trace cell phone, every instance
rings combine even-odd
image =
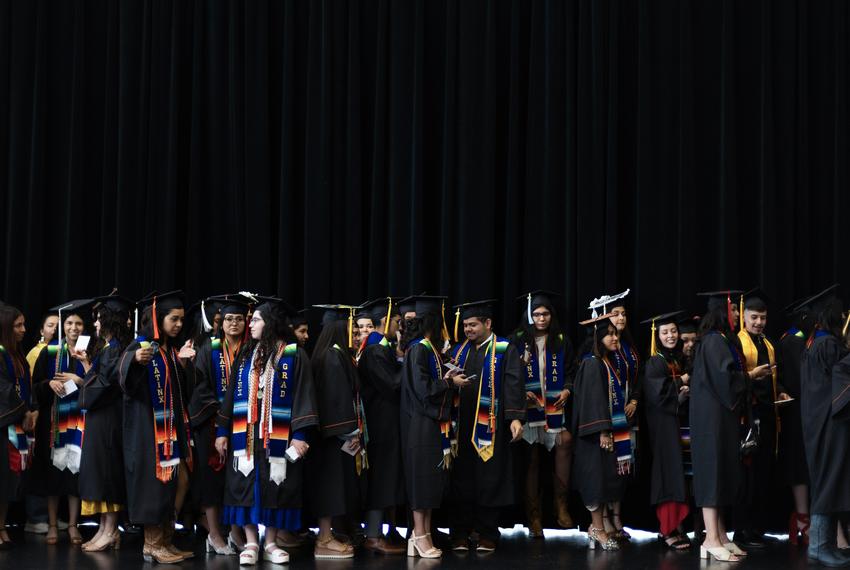
[[[470,381],[476,379],[477,379],[478,375],[476,374],[474,374],[465,378],[467,379],[465,380]]]
[[[86,350],[90,342],[91,337],[87,335],[81,335],[78,339],[75,346],[75,350],[82,352]]]
[[[149,344],[149,348],[155,353],[159,351],[160,346],[158,342],[154,341]]]

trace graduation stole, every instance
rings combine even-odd
[[[499,399],[502,377],[502,362],[509,345],[507,339],[500,338],[493,335],[485,347],[485,359],[479,384],[478,397],[475,416],[476,419],[471,439],[472,443],[481,459],[485,462],[492,458],[495,450],[494,437],[496,433],[499,410]],[[485,376],[487,388],[484,394]]]
[[[85,417],[78,405],[79,391],[78,394],[61,398],[55,394],[51,410],[51,436],[50,440],[51,458],[53,466],[60,470],[66,469],[75,474],[79,472],[82,446],[85,428]],[[57,373],[72,372],[81,377],[85,377],[85,370],[79,361],[73,360],[73,367],[67,343],[63,342],[61,347],[57,344],[47,345],[48,359],[53,359],[52,374],[47,380],[54,378]]]
[[[363,344],[363,348],[373,345],[378,344],[385,347],[390,347],[390,343],[384,334],[376,331],[371,333],[365,340]]]
[[[639,366],[639,358],[636,353],[628,343],[621,339],[620,342],[620,347],[617,351],[613,353],[620,378],[626,379],[625,388],[625,398],[627,402],[630,398],[631,392],[634,388],[637,378],[637,374]]]
[[[746,330],[742,329],[737,335],[741,343],[745,363],[747,371],[751,370],[758,365],[758,350],[750,335]],[[775,364],[775,351],[773,346],[767,338],[762,335],[762,341],[764,342],[768,355],[769,362],[771,365]],[[773,402],[777,401],[778,397],[777,390],[777,371],[774,367],[771,372],[772,380],[772,386]],[[774,403],[775,419],[775,425],[777,437],[781,430],[781,426],[780,415]],[[778,455],[778,448],[779,438],[775,437],[775,455]]]
[[[627,387],[616,367],[611,364],[606,356],[602,360],[605,366],[608,378],[609,396],[609,410],[611,415],[614,450],[617,460],[617,475],[626,475],[630,473],[633,460],[633,453],[631,439],[631,431],[625,411]]]
[[[803,331],[796,327],[792,327],[782,335],[781,339],[783,339],[787,336],[795,336],[799,338],[805,338]]]
[[[816,339],[821,337],[831,335],[827,332],[819,329],[816,329],[807,341],[806,346],[807,349],[810,348]]]
[[[452,403],[450,415],[451,421],[451,442],[453,455],[457,456],[458,446],[457,438],[460,398],[460,394],[459,390],[452,390]],[[449,354],[451,362],[460,368],[464,368],[472,345],[467,338],[460,345],[456,345],[450,350]]]
[[[175,467],[179,465],[181,456],[175,424],[175,414],[174,399],[182,397],[177,360],[177,352],[172,346],[167,350],[161,346],[153,355],[151,361],[147,366],[149,395],[151,400],[154,429],[156,463],[155,468],[156,478],[164,484],[173,478]],[[185,408],[181,401],[181,407],[187,443],[191,441],[189,430],[189,423]],[[143,336],[136,339],[142,348],[150,348],[150,343]],[[174,364],[174,378],[165,360],[170,357]],[[190,469],[192,465],[191,449],[186,461]]]
[[[564,410],[555,408],[555,404],[564,388],[566,377],[563,369],[565,357],[563,346],[559,351],[550,353],[544,349],[545,360],[545,385],[541,378],[539,367],[539,359],[534,357],[534,351],[529,351],[532,357],[526,367],[527,376],[525,384],[526,390],[540,395],[538,400],[543,409],[530,403],[527,409],[528,426],[543,426],[545,431],[556,433],[564,430]],[[563,335],[558,336],[563,340]]]
[[[357,426],[362,440],[361,450],[355,457],[355,467],[358,476],[361,476],[362,471],[369,468],[367,449],[369,439],[365,411],[359,391],[355,386],[354,391],[354,400],[353,405],[357,422]],[[357,358],[352,358],[348,350],[342,348],[338,345],[334,343],[333,348],[337,350],[342,354],[343,358],[350,358],[355,366],[357,366]]]
[[[457,442],[451,419],[440,422],[441,445],[443,455],[443,459],[440,464],[444,469],[450,469],[453,457],[457,456]],[[435,382],[440,382],[442,378],[440,366],[442,362],[438,352],[430,341],[424,338],[418,338],[409,344],[408,350],[417,344],[421,344],[429,349],[432,353],[428,355],[428,365],[430,376]]]
[[[14,455],[10,449],[10,468],[14,473],[19,473],[27,468],[30,456],[29,454],[30,442],[23,429],[23,419],[8,426],[8,439],[17,456],[18,461],[13,461]],[[1,344],[0,349],[9,376],[15,383],[15,391],[26,407],[31,400],[31,380],[28,366],[24,365],[20,366],[21,373],[17,374],[12,357]]]
[[[211,367],[213,371],[215,382],[215,392],[219,403],[222,403],[227,389],[228,383],[232,373],[232,367],[241,346],[241,342],[236,345],[231,352],[229,345],[226,339],[213,338],[211,341]]]
[[[287,345],[281,344],[275,354],[266,365],[262,374],[265,379],[264,397],[259,397],[260,372],[256,362],[257,352],[256,347],[251,356],[242,360],[235,379],[233,424],[231,438],[234,460],[234,469],[247,477],[254,470],[254,425],[260,421],[259,431],[265,453],[270,465],[270,480],[279,485],[286,479],[286,451],[290,442],[293,398],[295,388],[292,384],[290,375],[294,369],[298,345],[294,343]],[[262,399],[262,410],[258,407]]]

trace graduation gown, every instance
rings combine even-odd
[[[148,525],[159,524],[173,517],[178,477],[177,469],[169,481],[163,482],[157,479],[154,422],[149,390],[147,366],[142,366],[135,362],[135,352],[141,345],[135,340],[125,350],[119,362],[119,373],[120,385],[123,392],[123,445],[127,491],[127,503],[129,519],[132,523]],[[183,418],[184,404],[188,402],[195,383],[195,370],[191,360],[175,365],[170,357],[165,362],[169,369],[172,379],[179,383],[179,389],[174,389],[174,425],[181,458],[187,465],[191,450]]]
[[[52,408],[56,395],[48,384],[54,375],[55,359],[50,356],[46,345],[37,358],[32,377],[33,387],[33,397],[38,406],[39,413],[34,434],[35,440],[31,467],[26,471],[25,476],[27,493],[38,496],[79,496],[79,473],[73,474],[67,469],[59,470],[53,464],[51,456],[51,424]],[[81,392],[78,390],[65,398],[79,398]],[[81,377],[85,376],[82,367],[78,366],[75,372]]]
[[[216,434],[216,419],[220,406],[215,385],[214,367],[219,363],[212,363],[211,339],[205,339],[201,345],[196,347],[197,352],[195,357],[196,383],[188,405],[195,455],[195,466],[193,470],[191,492],[193,503],[200,506],[221,506],[224,497],[225,477],[224,466],[218,463],[218,454],[214,447]]]
[[[395,351],[390,344],[369,344],[363,349],[358,364],[361,386],[361,394],[369,431],[368,454],[369,463],[368,484],[365,503],[366,510],[376,510],[405,504],[404,479],[401,457],[400,408],[400,391],[401,387],[400,366],[396,359]],[[383,337],[379,333],[371,333]]]
[[[254,425],[254,470],[259,469],[260,493],[263,509],[302,509],[304,492],[305,463],[316,451],[312,444],[305,458],[295,462],[287,462],[286,477],[280,485],[270,479],[270,463],[265,454],[259,420]],[[315,388],[311,364],[306,352],[299,346],[295,356],[293,369],[288,374],[287,386],[294,390],[290,424],[291,438],[306,441],[307,435],[318,423]],[[254,487],[256,474],[253,470],[247,477],[236,469],[232,445],[228,444],[228,453],[224,468],[225,482],[223,503],[228,506],[252,507],[255,501]],[[218,435],[231,437],[235,381],[230,381],[221,407],[216,416],[217,425],[221,428]],[[247,365],[254,352],[244,349],[233,369],[235,375],[242,361]],[[276,363],[274,383],[280,387],[281,377],[280,363]],[[263,404],[259,400],[258,408]]]
[[[526,416],[526,398],[522,362],[514,345],[508,345],[502,360],[501,394],[496,419],[493,456],[486,462],[481,459],[472,442],[480,384],[489,378],[489,370],[482,370],[485,360],[489,364],[488,347],[498,338],[494,336],[479,347],[471,346],[464,367],[466,376],[477,375],[467,386],[460,390],[457,433],[458,443],[458,453],[453,465],[452,485],[455,495],[463,501],[486,507],[501,507],[515,504],[514,462],[510,445],[512,437],[509,426],[512,420],[524,421]]]
[[[362,499],[365,494],[368,469],[363,469],[358,476],[354,457],[341,449],[346,440],[341,437],[358,429],[358,414],[355,403],[359,384],[357,369],[347,349],[332,347],[323,356],[323,362],[316,364],[315,381],[320,430],[307,457],[306,467],[308,476],[307,495],[307,507],[311,514],[317,517],[336,516],[359,512],[362,507]],[[361,433],[361,445],[365,441]]]
[[[416,343],[407,350],[401,372],[401,401],[400,420],[402,453],[407,501],[411,509],[417,510],[439,508],[447,488],[448,470],[444,468],[440,423],[450,419],[453,395],[451,384],[440,375],[436,377],[432,376],[429,361],[433,351],[423,343]],[[440,361],[436,367],[440,374]]]
[[[802,428],[801,405],[801,389],[800,372],[802,355],[805,349],[806,340],[802,333],[798,336],[792,332],[783,336],[778,343],[777,351],[781,353],[783,383],[790,397],[794,398],[793,402],[782,405],[779,409],[781,424],[781,431],[779,435],[779,480],[787,485],[808,484],[809,478]]]
[[[4,435],[8,432],[9,426],[20,422],[26,413],[31,407],[31,402],[24,402],[18,394],[16,387],[16,379],[10,376],[2,353],[0,353],[0,429]],[[21,477],[11,469],[8,449],[11,444],[6,436],[5,441],[5,449],[0,449],[0,501],[5,502],[13,501],[18,499],[21,491]]]
[[[810,348],[803,353],[801,364],[801,392],[802,423],[806,454],[810,475],[811,512],[816,515],[850,511],[850,485],[847,480],[850,469],[850,406],[850,359],[838,338],[830,334],[821,333],[815,339]]]
[[[746,392],[746,380],[732,342],[719,333],[711,332],[703,337],[696,351],[690,385],[690,423],[695,502],[698,507],[722,507],[734,505],[740,498],[743,482],[743,467],[740,459],[741,421]]]
[[[582,359],[575,377],[575,396],[572,429],[574,437],[574,457],[572,483],[581,496],[585,506],[592,506],[621,500],[624,496],[627,477],[618,475],[616,454],[600,447],[600,432],[613,430],[610,408],[610,390],[608,376],[604,363],[598,358],[594,356]]]
[[[123,400],[118,375],[118,363],[122,352],[116,340],[101,351],[85,379],[79,395],[80,407],[86,411],[85,433],[83,443],[80,469],[79,490],[81,498],[88,501],[121,504],[126,503],[126,492],[122,443],[122,418]]]
[[[687,502],[687,489],[683,467],[682,449],[679,419],[679,390],[682,383],[672,374],[671,365],[677,370],[676,375],[680,374],[677,355],[662,348],[661,353],[652,357],[646,362],[643,386],[643,398],[652,452],[650,504],[656,505],[671,501]]]

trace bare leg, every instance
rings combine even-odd
[[[609,533],[605,530],[606,522],[606,518],[604,512],[604,507],[600,505],[597,509],[590,511],[591,519],[591,527],[597,530],[597,538],[603,543],[607,542],[609,538]]]
[[[796,512],[800,514],[809,514],[809,508],[808,485],[794,485],[792,488]]]
[[[205,508],[205,516],[208,526],[210,542],[217,548],[222,548],[226,545],[226,541],[223,536],[221,527],[219,521],[221,517],[221,508],[214,506],[210,506]]]
[[[77,525],[79,520],[80,508],[80,499],[79,497],[68,495],[68,509],[69,513],[68,528],[69,537],[73,540],[77,540],[82,539]]]
[[[558,478],[565,487],[569,488],[573,450],[574,446],[573,437],[571,433],[567,431],[563,431],[558,434],[555,447],[555,472]]]
[[[57,526],[58,518],[59,496],[48,496],[47,499],[48,521],[49,527],[46,538],[48,543],[55,544],[58,538],[58,533]]]
[[[430,550],[433,546],[431,536],[425,536],[430,533],[431,513],[431,509],[425,509],[421,510],[413,510],[414,528],[410,539],[415,539],[416,543],[422,551]]]

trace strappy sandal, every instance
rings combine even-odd
[[[314,551],[314,558],[318,560],[324,560],[347,559],[354,557],[354,549],[352,545],[338,541],[332,536],[324,540],[320,538],[316,540]]]
[[[257,563],[259,552],[259,544],[251,542],[252,543],[246,543],[243,551],[239,555],[239,565],[256,565]]]
[[[274,542],[271,544],[267,544],[264,548],[264,559],[274,564],[284,564],[289,562],[289,554],[284,550],[280,548]]]
[[[669,550],[678,551],[680,552],[689,550],[692,546],[690,541],[680,533],[677,532],[668,536],[663,536],[661,541]]]

